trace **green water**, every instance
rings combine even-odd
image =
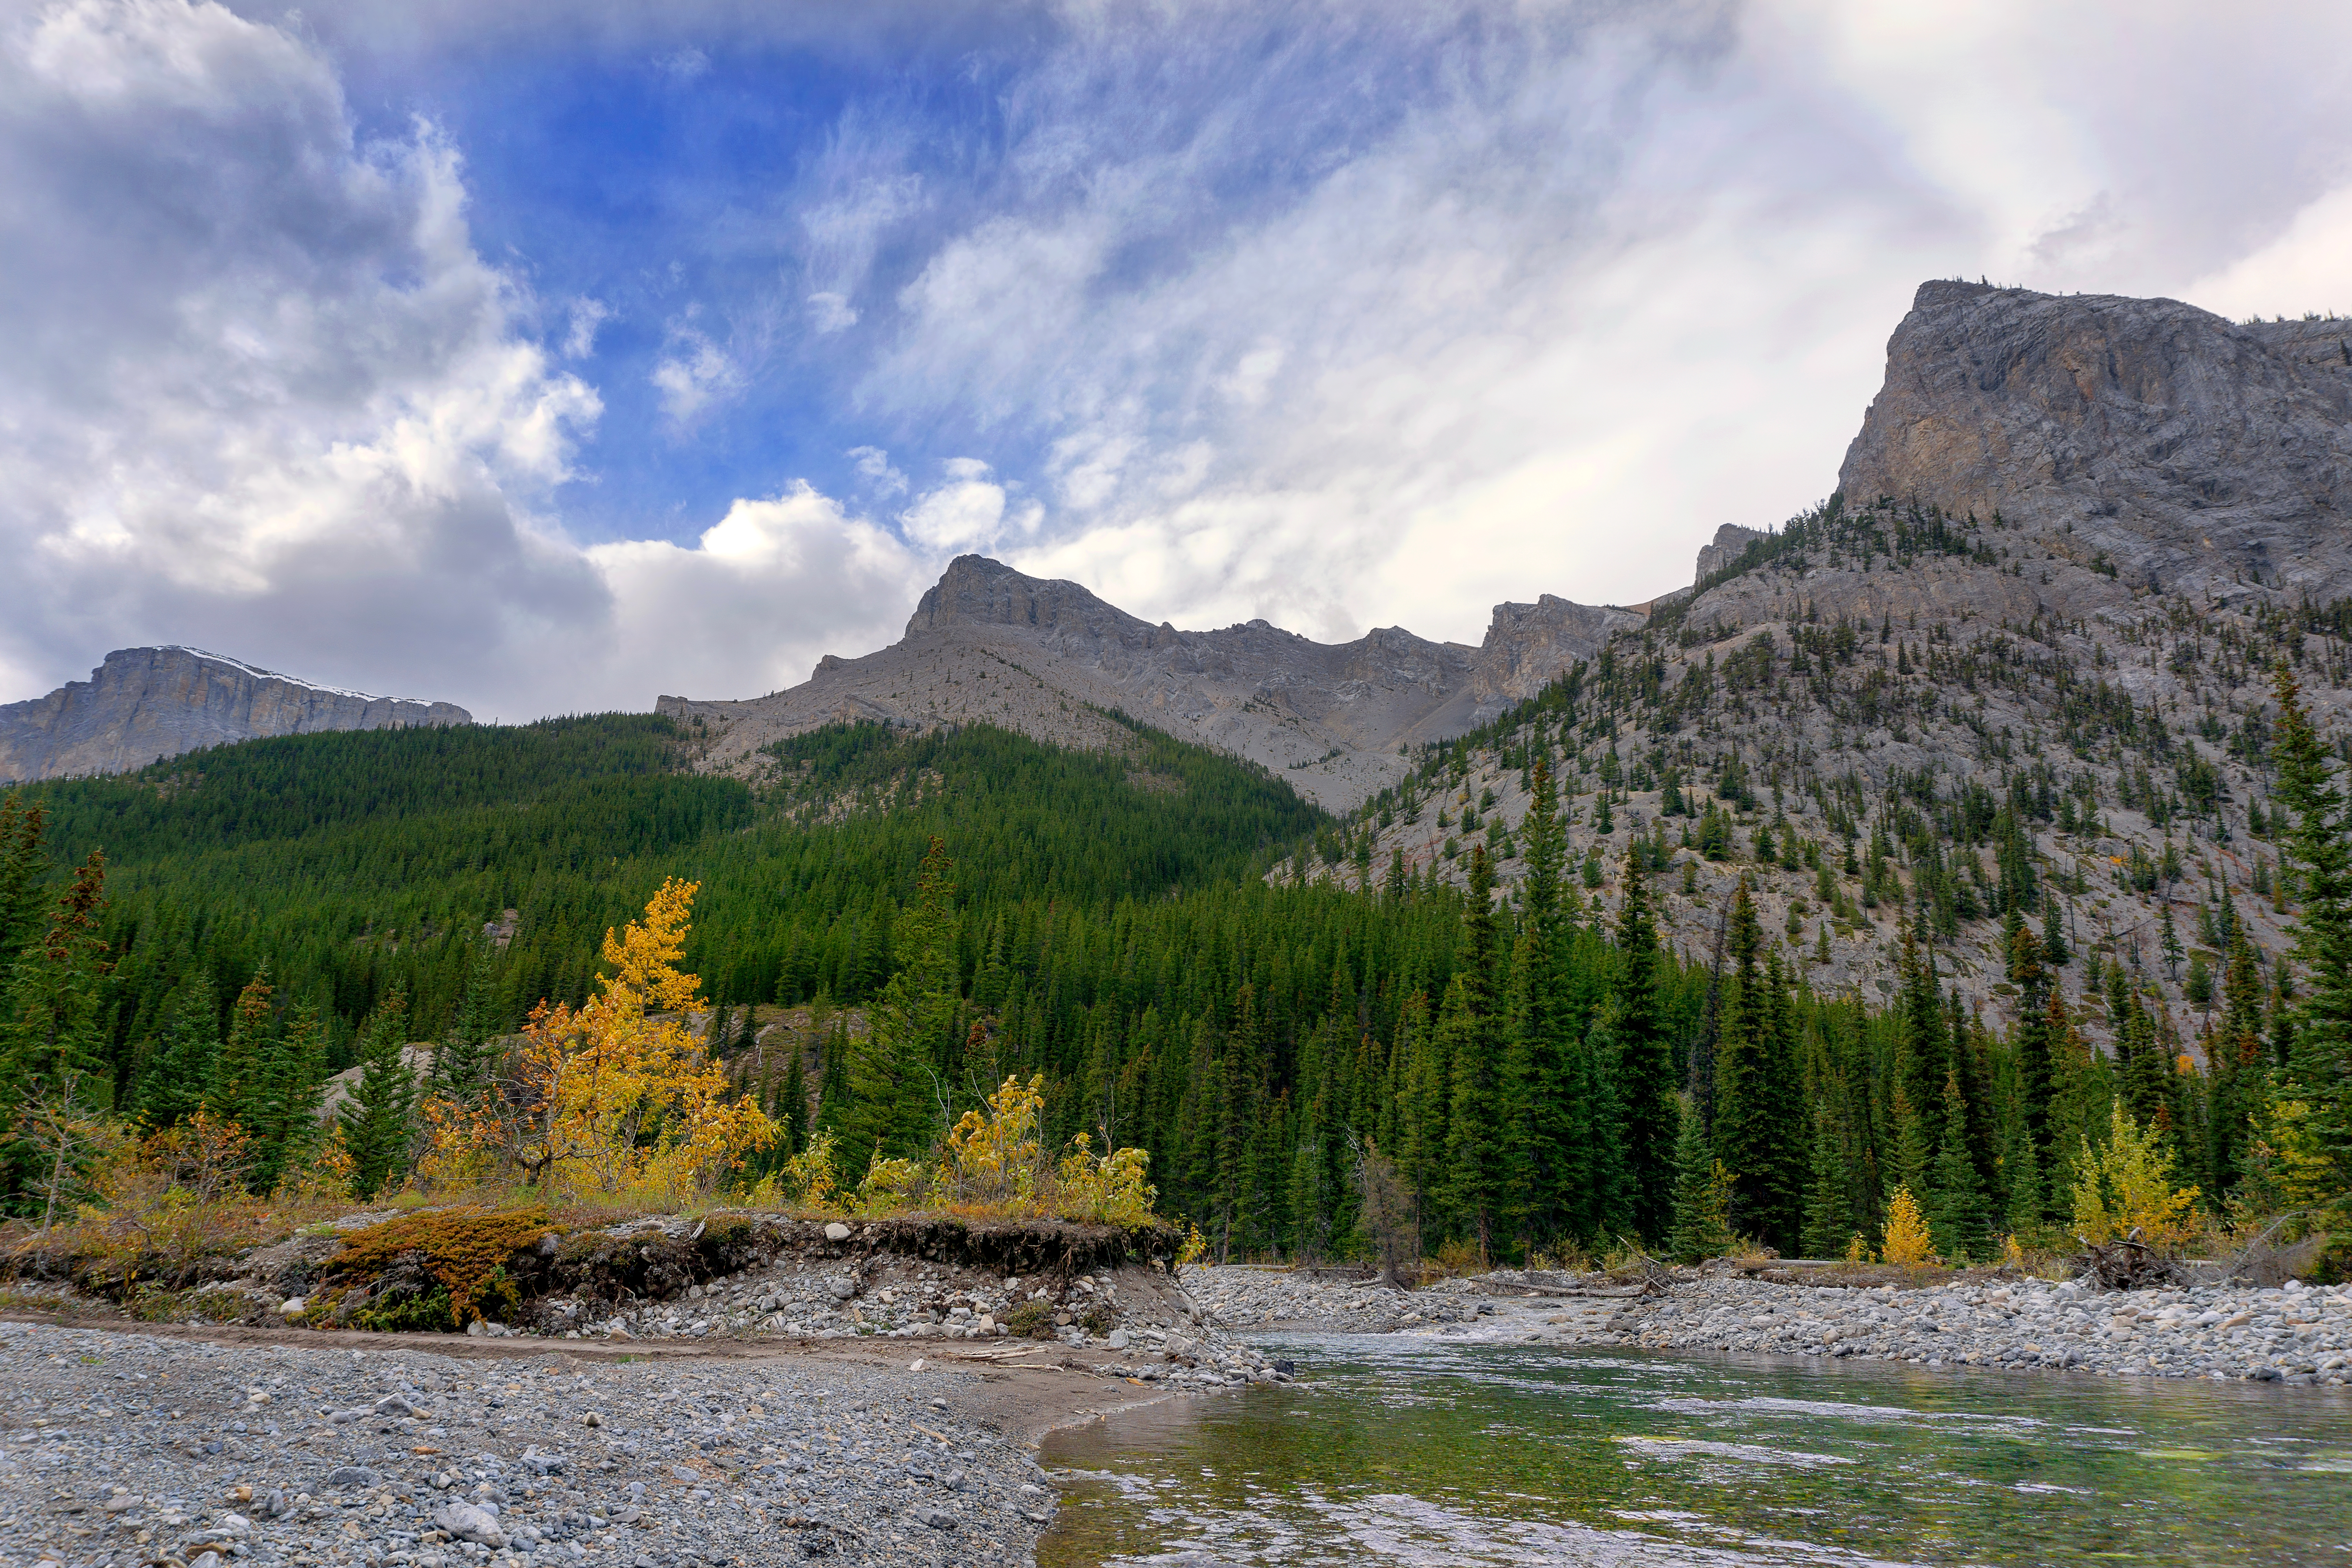
[[[1043,1458],[1063,1489],[1063,1514],[1039,1548],[1040,1567],[1378,1564],[2130,1563],[2352,1563],[2352,1401],[2330,1393],[2247,1384],[1912,1370],[1890,1364],[1690,1356],[1336,1336],[1258,1342],[1297,1363],[1304,1384],[1167,1403],[1054,1436]]]

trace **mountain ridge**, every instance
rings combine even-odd
[[[450,703],[380,696],[322,685],[178,644],[110,651],[87,681],[70,682],[37,699],[0,706],[0,784],[130,771],[192,750],[247,740],[316,731],[474,722],[468,710]]]

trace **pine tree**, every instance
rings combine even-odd
[[[1990,1256],[1989,1211],[1979,1172],[1965,1142],[1966,1111],[1956,1071],[1948,1074],[1945,1093],[1944,1130],[1935,1161],[1929,1203],[1931,1233],[1939,1254],[1954,1262]]]
[[[876,1150],[885,1156],[919,1155],[945,1128],[939,1089],[945,1081],[942,1057],[960,999],[955,933],[953,862],[946,854],[943,840],[934,835],[919,870],[915,901],[894,922],[891,940],[905,963],[886,981],[866,1039],[854,1048],[849,1071],[852,1098],[844,1135],[852,1162],[866,1160]]]
[[[273,1192],[286,1173],[307,1159],[322,1133],[319,1117],[328,1051],[325,1034],[315,1008],[306,1004],[289,1008],[282,1028],[261,1040],[253,1081],[237,1121],[251,1135],[256,1159],[247,1181],[256,1193]]]
[[[1811,1183],[1806,1196],[1801,1245],[1804,1256],[1824,1259],[1837,1256],[1854,1227],[1847,1199],[1847,1176],[1832,1125],[1827,1102],[1816,1102],[1812,1113],[1813,1131]]]
[[[0,1132],[14,1125],[25,1095],[73,1081],[76,1102],[99,1110],[110,1108],[111,1080],[105,1059],[109,1022],[101,984],[110,966],[100,926],[105,911],[104,857],[94,849],[54,906],[43,934],[19,952],[9,971],[0,1012]]]
[[[1482,844],[1472,851],[1465,906],[1464,954],[1441,1008],[1438,1024],[1441,1048],[1452,1069],[1447,1152],[1447,1203],[1453,1213],[1466,1226],[1485,1256],[1493,1257],[1502,1204],[1504,1147],[1500,1120],[1507,1096],[1496,1037],[1495,999],[1499,931],[1492,902],[1493,866]]]
[[[2286,1074],[2288,1094],[2306,1106],[2300,1130],[2323,1184],[2337,1194],[2352,1192],[2352,818],[2328,756],[2300,702],[2299,687],[2283,660],[2274,671],[2274,694],[2280,710],[2272,752],[2279,769],[2279,798],[2294,812],[2296,823],[2281,846],[2295,863],[2301,900],[2294,925],[2296,955],[2303,960],[2309,992],[2292,1014],[2293,1036]]]
[[[2058,899],[2053,892],[2043,899],[2043,918],[2041,940],[2044,962],[2054,967],[2064,967],[2070,961],[2070,953],[2064,937]]]
[[[1619,1138],[1631,1212],[1637,1235],[1654,1241],[1664,1238],[1673,1222],[1676,1154],[1684,1121],[1675,1093],[1675,1074],[1658,996],[1660,955],[1638,859],[1628,851],[1616,941],[1617,972],[1610,1031],[1615,1041],[1614,1079],[1621,1116]]]
[[[782,1131],[782,1154],[787,1158],[801,1152],[807,1147],[809,1108],[803,1054],[798,1040],[794,1037],[789,1047],[789,1063],[782,1086],[781,1113],[776,1118]]]
[[[418,1089],[415,1076],[404,1059],[408,998],[396,989],[383,1000],[363,1026],[357,1049],[361,1076],[337,1114],[343,1145],[353,1163],[353,1194],[364,1200],[404,1181],[409,1168]]]
[[[204,1107],[205,1093],[215,1075],[220,1047],[218,1005],[209,974],[200,967],[183,979],[171,996],[171,1016],[150,1059],[148,1072],[138,1091],[138,1113],[148,1125],[162,1129],[184,1121]]]
[[[24,949],[41,934],[41,902],[49,868],[46,848],[46,807],[37,800],[20,807],[16,793],[0,799],[0,964],[12,964]]]
[[[1713,1156],[1710,1142],[1696,1108],[1685,1103],[1675,1148],[1674,1211],[1668,1243],[1673,1255],[1682,1262],[1695,1262],[1721,1253],[1731,1242],[1727,1207],[1729,1175]]]
[[[2179,936],[2169,900],[2168,899],[2161,907],[2159,950],[2165,963],[2168,979],[2175,976],[2184,950]]]
[[[205,1110],[215,1119],[249,1128],[250,1100],[257,1090],[273,1015],[272,990],[265,963],[241,990],[231,1012],[229,1030],[215,1060],[215,1069],[205,1093]]]
[[[490,1043],[499,1023],[493,1015],[497,945],[485,936],[474,940],[463,997],[450,1027],[433,1054],[427,1089],[432,1096],[463,1107],[479,1104],[488,1091],[494,1066]]]

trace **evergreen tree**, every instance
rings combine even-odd
[[[52,909],[44,933],[19,952],[8,973],[0,1016],[0,1137],[14,1125],[25,1096],[37,1090],[58,1090],[70,1080],[75,1100],[93,1110],[108,1110],[111,1096],[106,1059],[110,1022],[101,984],[110,965],[100,926],[105,911],[104,856],[93,850]]]
[[[160,1128],[176,1124],[200,1110],[215,1076],[220,1047],[218,1005],[210,977],[201,967],[184,977],[173,992],[171,1018],[157,1042],[138,1092],[138,1113],[148,1125]]]
[[[1449,1209],[1470,1229],[1484,1255],[1491,1257],[1498,1236],[1504,1184],[1504,1145],[1500,1119],[1507,1092],[1496,1040],[1495,989],[1499,929],[1492,900],[1494,869],[1482,844],[1472,849],[1465,905],[1464,955],[1441,1007],[1437,1029],[1441,1049],[1451,1068],[1447,1198]]]
[[[2043,899],[2043,918],[2041,942],[2044,962],[2054,967],[2064,967],[2070,961],[2070,952],[2064,936],[2058,898],[2053,893]]]
[[[787,1158],[801,1152],[807,1147],[809,1113],[808,1093],[803,1050],[795,1038],[789,1047],[789,1060],[782,1090],[781,1104],[774,1117],[782,1130],[782,1155]]]
[[[247,1181],[256,1193],[273,1192],[286,1173],[309,1157],[321,1134],[319,1112],[323,1093],[328,1051],[326,1034],[315,1008],[304,1003],[289,1008],[281,1029],[265,1034],[259,1044],[256,1071],[237,1120],[250,1135],[256,1158]]]
[[[457,1105],[469,1106],[479,1104],[488,1091],[494,1067],[491,1041],[500,1023],[494,1015],[496,944],[488,937],[478,937],[473,941],[462,1000],[450,1026],[432,1056],[426,1092]]]
[[[1821,1258],[1840,1257],[1854,1227],[1847,1199],[1847,1175],[1832,1127],[1827,1099],[1816,1100],[1812,1111],[1811,1179],[1806,1194],[1801,1245],[1805,1256]]]
[[[47,851],[47,808],[37,800],[20,805],[16,794],[0,799],[0,965],[12,964],[26,947],[41,934],[43,892],[50,869]]]
[[[205,1109],[212,1117],[251,1129],[252,1102],[258,1091],[273,1014],[271,987],[266,964],[242,988],[231,1012],[229,1030],[215,1058],[215,1071],[205,1093]]]
[[[1944,1096],[1943,1132],[1934,1163],[1928,1217],[1937,1251],[1950,1262],[1990,1256],[1988,1205],[1976,1163],[1966,1145],[1967,1118],[1957,1071],[1948,1072]]]
[[[1711,1143],[1695,1107],[1684,1104],[1675,1149],[1673,1218],[1668,1241],[1672,1254],[1685,1264],[1720,1254],[1732,1241],[1727,1210],[1729,1185],[1722,1166],[1713,1158]]]
[[[337,1113],[341,1141],[353,1164],[353,1193],[364,1201],[405,1181],[410,1163],[418,1091],[416,1078],[404,1058],[408,998],[396,989],[381,1002],[362,1030],[357,1050],[361,1075]]]
[[[1660,955],[1638,858],[1628,851],[1616,939],[1617,970],[1611,1029],[1616,1048],[1613,1074],[1621,1117],[1616,1145],[1622,1153],[1631,1215],[1637,1235],[1653,1241],[1664,1237],[1673,1222],[1676,1157],[1684,1120],[1675,1094],[1675,1071],[1658,996]]]
[[[2293,1015],[2293,1040],[2286,1074],[2288,1094],[2306,1106],[2300,1131],[2310,1142],[2307,1156],[2320,1171],[2320,1184],[2338,1194],[2352,1192],[2352,820],[2329,757],[2301,704],[2298,684],[2284,661],[2274,672],[2274,694],[2279,710],[2272,752],[2279,770],[2279,798],[2294,813],[2295,823],[2281,846],[2294,862],[2301,898],[2294,923],[2295,953],[2304,963],[2308,992]]]
[[[945,1128],[948,1107],[940,1102],[945,1078],[941,1058],[960,1001],[954,914],[954,862],[947,856],[943,840],[934,836],[919,869],[915,900],[894,922],[890,941],[906,962],[885,984],[866,1039],[854,1048],[849,1071],[852,1096],[844,1133],[853,1164],[877,1151],[885,1156],[920,1155]]]

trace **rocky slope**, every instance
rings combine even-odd
[[[0,707],[0,783],[129,771],[194,749],[257,738],[317,731],[473,722],[470,713],[454,704],[376,696],[324,687],[194,649],[170,646],[110,652],[88,681],[72,682],[41,698]]]
[[[1057,744],[1123,745],[1126,732],[1101,711],[1115,709],[1176,735],[1220,747],[1277,771],[1304,795],[1341,810],[1402,775],[1402,748],[1458,733],[1541,686],[1642,616],[1627,610],[1583,606],[1548,595],[1534,605],[1501,605],[1482,647],[1432,642],[1391,626],[1347,644],[1324,645],[1259,621],[1202,633],[1141,621],[1073,583],[1034,579],[984,556],[960,556],[916,606],[901,642],[856,660],[827,657],[805,684],[762,699],[723,702],[663,696],[658,710],[702,729],[704,765],[757,775],[760,746],[827,722],[861,719],[918,727],[987,721]]]
[[[1845,458],[1839,486],[1850,503],[1888,495],[1989,520],[1997,510],[2038,548],[2066,561],[2113,563],[2126,584],[2177,594],[2228,594],[2253,583],[2328,600],[2352,587],[2352,321],[2325,319],[2236,324],[2176,300],[2056,295],[1941,281],[1925,284],[1890,342],[1887,378]]]
[[[2286,660],[2328,733],[2352,721],[2352,621],[2328,606],[2352,594],[2344,524],[2349,365],[2326,321],[2237,327],[2180,304],[1927,284],[1889,345],[1887,379],[1848,456],[1838,500],[1769,536],[1724,529],[1697,574],[1547,700],[1437,754],[1281,874],[1379,882],[1391,865],[1461,879],[1471,842],[1484,837],[1513,880],[1532,759],[1544,754],[1563,783],[1587,891],[1612,908],[1631,841],[1653,843],[1670,939],[1704,955],[1738,879],[1750,879],[1765,925],[1821,989],[1892,992],[1902,921],[1919,921],[1965,998],[1999,1019],[2008,998],[1996,895],[1998,815],[2012,808],[2077,959],[2063,972],[2070,998],[2097,1025],[2096,968],[2121,962],[2168,997],[2171,1026],[2192,1051],[2214,1004],[2190,998],[2197,966],[2219,970],[2222,920],[2240,921],[2267,963],[2284,952],[2285,909],[2270,835],[2269,668]],[[1701,842],[1706,812],[1725,814],[1730,836],[1711,853]],[[2182,952],[2165,955],[2168,917]]]

